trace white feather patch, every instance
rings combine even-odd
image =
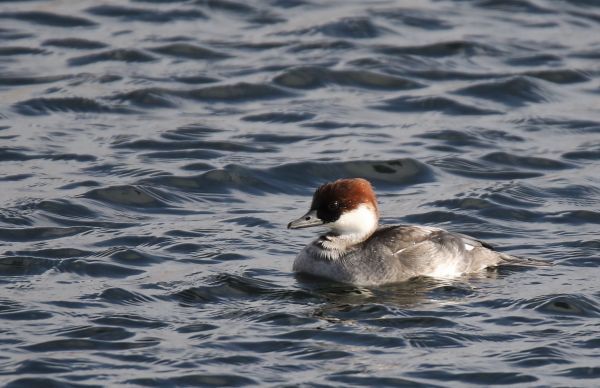
[[[365,236],[365,237],[369,235],[377,228],[378,222],[377,216],[373,208],[365,204],[361,204],[356,209],[345,212],[340,216],[338,220],[329,225],[332,231],[333,231],[341,237],[348,235]]]
[[[461,275],[463,273],[458,270],[456,264],[452,262],[447,263],[436,266],[434,270],[425,275],[439,278],[453,278]]]

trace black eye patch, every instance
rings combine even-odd
[[[326,223],[335,222],[341,216],[342,210],[342,204],[338,201],[327,201],[316,204],[317,216]]]

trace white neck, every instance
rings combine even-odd
[[[367,239],[376,229],[378,225],[378,218],[377,211],[370,206],[365,204],[361,204],[355,209],[351,211],[343,213],[338,220],[328,225],[330,227],[332,234],[328,234],[325,239],[321,241],[321,245],[326,251],[324,255],[331,259],[334,259],[340,256],[346,249]]]

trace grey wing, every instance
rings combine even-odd
[[[465,244],[475,247],[481,246],[494,251],[494,247],[490,244],[484,241],[471,237],[471,236],[459,233],[452,232],[452,235],[453,234],[461,238]]]
[[[405,269],[415,274],[415,276],[426,274],[436,274],[440,276],[447,276],[456,275],[461,273],[478,271],[484,268],[497,265],[502,259],[499,254],[487,248],[485,244],[468,236],[434,228],[426,228],[422,232],[428,232],[426,236],[420,240],[395,252],[395,255]]]

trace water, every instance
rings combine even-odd
[[[600,302],[598,284],[600,204],[600,33],[600,3],[589,0],[365,1],[239,0],[22,1],[1,1],[0,7],[0,381],[8,386],[179,385],[460,386],[464,385],[597,386]],[[415,223],[439,226],[480,237],[508,252],[554,262],[554,267],[541,269],[504,268],[450,281],[420,279],[397,285],[367,289],[293,276],[291,269],[294,256],[316,231],[287,231],[286,222],[304,213],[316,185],[350,175],[370,178],[377,190],[385,223]]]

